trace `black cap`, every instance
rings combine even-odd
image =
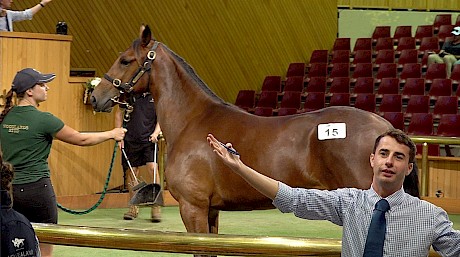
[[[12,86],[12,90],[17,93],[22,93],[38,84],[43,83],[47,83],[53,80],[56,76],[56,75],[52,73],[50,74],[43,74],[36,70],[31,68],[25,68],[17,73],[13,81]]]

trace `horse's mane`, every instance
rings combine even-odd
[[[164,44],[162,44],[162,45],[166,51],[167,50],[181,66],[186,72],[197,84],[205,93],[209,95],[214,99],[221,103],[226,104],[224,105],[229,105],[229,104],[215,94],[201,79],[196,73],[194,69],[180,56],[170,49]]]

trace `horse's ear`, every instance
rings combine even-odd
[[[142,46],[145,47],[149,44],[152,39],[152,36],[151,31],[148,25],[145,25],[145,26],[141,33],[141,38]],[[142,30],[142,27],[141,28]]]
[[[142,37],[142,34],[145,29],[145,24],[142,23],[140,27],[139,36],[140,37]]]

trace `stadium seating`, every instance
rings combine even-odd
[[[390,122],[393,126],[394,128],[399,129],[403,131],[405,131],[405,125],[404,114],[401,112],[384,112],[383,114],[383,118],[384,118]]]
[[[247,111],[252,111],[255,105],[255,90],[239,90],[237,97],[235,101],[235,105]]]

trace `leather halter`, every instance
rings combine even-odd
[[[129,94],[131,93],[135,85],[139,80],[146,72],[150,73],[152,64],[156,57],[156,50],[160,42],[156,41],[147,54],[146,58],[143,64],[139,66],[139,67],[129,82],[122,83],[121,79],[109,77],[108,73],[104,74],[104,78],[108,80],[115,88],[119,90],[120,94],[126,93]],[[130,119],[129,115],[133,110],[132,103],[128,103],[125,99],[123,102],[119,101],[119,96],[112,97],[110,100],[118,104],[123,108],[126,108],[124,119],[126,122]]]

